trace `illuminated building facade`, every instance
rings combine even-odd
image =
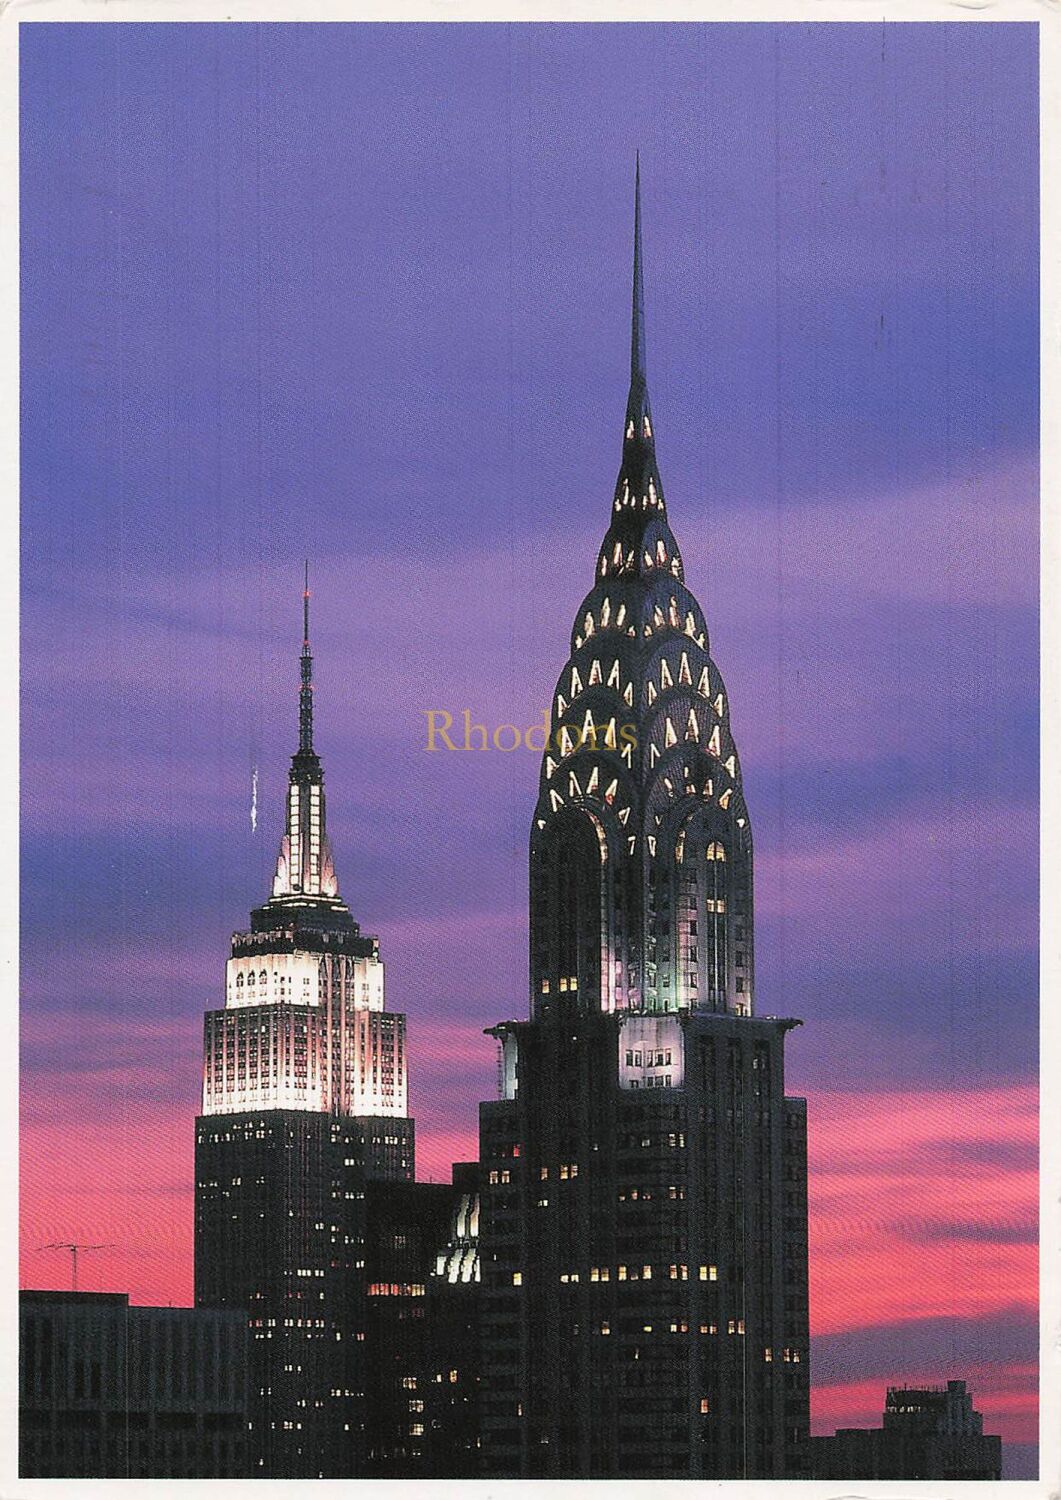
[[[341,1476],[361,1472],[374,1350],[365,1321],[366,1196],[377,1182],[411,1182],[414,1175],[414,1124],[407,1114],[405,1017],[384,1011],[384,976],[376,938],[364,935],[340,897],[327,835],[323,769],[313,746],[313,695],[308,586],[305,591],[298,748],[291,762],[284,833],[270,899],[251,913],[250,931],[235,933],[226,972],[225,1007],[205,1015],[202,1111],[196,1123],[195,1292],[197,1306],[241,1308],[250,1322],[251,1473],[264,1477]]]
[[[593,586],[575,616],[570,656],[557,682],[530,841],[530,1019],[494,1027],[501,1053],[501,1098],[481,1107],[479,1248],[482,1280],[481,1455],[486,1475],[532,1477],[798,1477],[809,1418],[805,1104],[784,1094],[784,1040],[794,1021],[755,1015],[752,837],[726,692],[667,517],[646,378],[639,182],[635,214],[631,368],[621,467]]]

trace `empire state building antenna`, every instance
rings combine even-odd
[[[313,660],[310,648],[309,633],[309,608],[310,594],[308,580],[308,559],[305,564],[303,599],[303,638],[300,662],[301,670],[300,705],[299,725],[300,729],[299,752],[313,752],[313,689],[312,672]]]

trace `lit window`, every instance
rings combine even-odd
[[[522,1276],[521,1272],[517,1271],[512,1273],[512,1285],[517,1286],[522,1286]]]
[[[707,1415],[710,1411],[708,1399],[706,1397],[701,1399],[700,1404],[700,1411],[702,1415]]]

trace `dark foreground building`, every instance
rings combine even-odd
[[[369,1182],[366,1196],[362,1328],[365,1335],[363,1350],[370,1362],[365,1381],[365,1425],[364,1460],[358,1472],[369,1478],[430,1477],[432,1471],[423,1387],[431,1336],[427,1299],[428,1273],[440,1245],[446,1242],[452,1213],[453,1189],[449,1184],[402,1182]]]
[[[426,1362],[420,1383],[427,1434],[430,1471],[435,1478],[478,1478],[481,1461],[481,1351],[480,1344],[481,1290],[479,1248],[479,1171],[477,1163],[456,1163],[453,1169],[453,1203],[448,1237],[435,1256],[427,1282],[427,1313],[429,1333]]]
[[[414,1126],[406,1111],[405,1017],[385,1012],[383,970],[376,939],[363,934],[339,894],[326,828],[323,770],[313,746],[313,698],[307,590],[305,594],[298,746],[290,768],[286,824],[269,901],[251,913],[250,931],[235,933],[226,972],[225,1006],[205,1016],[202,1114],[196,1120],[195,1303],[237,1309],[250,1321],[250,1466],[257,1477],[342,1477],[365,1472],[368,1457],[373,1350],[366,1287],[367,1196],[377,1183],[410,1184],[414,1175]]]
[[[824,1480],[868,1479],[907,1480],[997,1480],[1001,1478],[1001,1437],[983,1434],[983,1416],[974,1409],[964,1380],[949,1380],[944,1387],[891,1387],[887,1390],[882,1429],[839,1429],[834,1436],[813,1438],[809,1442],[811,1477]]]
[[[667,517],[646,380],[639,194],[635,225],[631,379],[619,475],[592,588],[576,613],[569,658],[557,682],[530,841],[530,1018],[494,1027],[502,1053],[502,1098],[481,1107],[482,1463],[486,1475],[526,1477],[779,1478],[803,1473],[808,1420],[806,1104],[785,1094],[784,1042],[793,1021],[755,1014],[752,837],[726,692]]]
[[[19,1474],[25,1478],[233,1478],[247,1475],[247,1321],[240,1313],[223,1310],[129,1306],[127,1294],[22,1290],[20,1300]]]

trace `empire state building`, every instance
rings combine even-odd
[[[298,748],[291,759],[284,828],[270,898],[251,913],[250,930],[234,933],[225,974],[224,1005],[204,1017],[203,1107],[196,1121],[195,1304],[246,1309],[250,1326],[253,1477],[323,1477],[361,1472],[371,1439],[368,1328],[371,1322],[364,1276],[370,1190],[379,1183],[413,1183],[414,1123],[407,1115],[405,1016],[384,1009],[384,976],[377,939],[363,934],[340,895],[327,831],[324,773],[313,743],[313,691],[308,582],[304,593]]]
[[[630,387],[623,424],[621,463],[591,588],[576,612],[568,658],[557,681],[530,835],[530,1020],[499,1023],[501,1098],[481,1106],[482,1459],[487,1476],[797,1478],[808,1425],[806,1103],[784,1093],[784,1042],[795,1021],[756,1014],[752,834],[727,692],[668,517],[647,382],[639,173],[635,211]]]

